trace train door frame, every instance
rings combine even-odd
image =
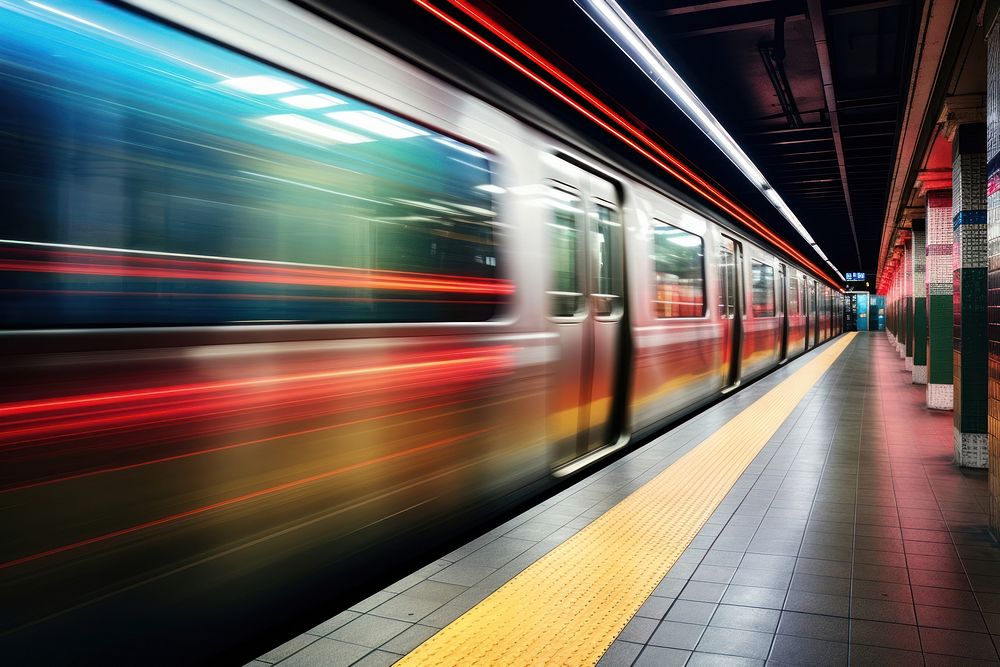
[[[788,356],[789,322],[788,307],[788,270],[785,263],[778,262],[778,266],[780,297],[778,301],[781,312],[781,337],[780,344],[779,363],[787,362]]]
[[[722,364],[723,385],[722,392],[727,393],[737,388],[741,382],[741,365],[743,342],[743,323],[745,315],[744,266],[742,242],[731,236],[722,233],[717,253],[720,268],[719,277],[719,310],[720,320],[727,329],[723,334],[724,348],[728,354],[728,364],[724,355]],[[732,261],[726,260],[725,253],[731,257]]]
[[[810,292],[812,304],[812,309],[811,314],[813,318],[813,347],[817,347],[821,342],[821,334],[820,330],[821,320],[819,294],[819,287],[816,279],[810,279]]]
[[[560,476],[569,474],[618,449],[628,442],[624,412],[627,400],[620,390],[620,380],[625,370],[624,347],[629,334],[626,316],[624,230],[621,184],[613,178],[563,154],[549,155],[544,160],[543,183],[549,193],[573,196],[575,271],[577,292],[552,291],[554,264],[549,264],[547,317],[550,327],[559,335],[562,354],[556,363],[553,407],[549,407],[553,446],[553,474]],[[554,314],[552,304],[559,298],[575,298],[577,306],[573,314]],[[601,290],[605,258],[609,267],[610,293]],[[559,227],[552,217],[559,202],[553,200],[547,213],[547,224]],[[563,427],[574,428],[575,434],[563,433]],[[570,397],[571,387],[577,387],[575,395]],[[555,248],[550,235],[550,252]],[[605,245],[608,235],[614,240]]]

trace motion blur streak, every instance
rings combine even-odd
[[[115,538],[171,523],[230,506],[285,491],[355,470],[437,448],[481,435],[495,428],[490,427],[457,436],[443,439],[417,447],[349,465],[319,474],[281,484],[168,516],[149,521],[129,527],[5,562],[0,563],[0,569],[6,569]]]
[[[513,284],[502,280],[475,280],[457,276],[430,276],[413,272],[348,269],[341,267],[311,268],[278,267],[267,264],[250,264],[236,259],[221,261],[174,260],[147,256],[43,250],[28,251],[18,248],[7,252],[23,252],[30,255],[28,259],[0,259],[0,271],[9,271],[103,276],[250,282],[347,288],[507,295],[513,293]]]
[[[738,219],[766,239],[781,248],[820,275],[833,287],[840,289],[840,285],[796,249],[711,184],[584,88],[578,83],[510,33],[463,0],[448,0],[453,5],[521,53],[605,114],[629,133],[670,163],[665,163],[603,121],[540,77],[477,35],[426,0],[414,0],[414,2],[494,54],[572,107],[701,195]]]
[[[171,386],[131,392],[118,392],[15,403],[0,407],[0,414],[15,415],[46,411],[57,408],[113,402],[114,403],[127,402],[178,394],[190,394],[238,388],[245,388],[314,380],[327,380],[343,377],[376,374],[388,374],[400,371],[418,370],[504,359],[512,350],[508,345],[491,348],[470,348],[416,356],[419,359],[446,357],[439,360],[415,361],[378,367],[350,368],[336,371],[251,378],[237,381]]]

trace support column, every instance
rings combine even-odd
[[[933,190],[926,193],[927,208],[926,223],[927,234],[926,255],[926,268],[928,309],[928,340],[927,347],[928,375],[927,404],[929,408],[947,410],[953,409],[953,367],[952,363],[953,331],[953,307],[952,261],[953,235],[950,190]]]
[[[988,464],[987,424],[986,245],[986,192],[985,123],[970,123],[956,126],[952,133],[953,157],[953,233],[954,237],[953,280],[954,337],[953,342],[954,429],[955,462],[961,466],[985,468]]]
[[[988,397],[987,416],[989,471],[988,487],[990,503],[990,526],[994,535],[1000,534],[1000,29],[994,23],[987,36],[987,94],[986,98],[987,116],[987,169],[986,173],[987,213],[987,301]]]
[[[912,242],[908,234],[904,241],[904,246],[901,281],[902,311],[902,335],[900,355],[904,360],[904,368],[908,370],[912,369],[912,348],[913,344],[912,331],[912,267],[913,263],[912,248]]]
[[[928,373],[927,364],[927,331],[926,276],[925,270],[926,262],[926,240],[925,221],[921,220],[911,220],[913,259],[912,293],[913,297],[913,350],[912,383],[917,384],[927,384]]]

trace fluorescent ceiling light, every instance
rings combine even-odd
[[[264,75],[253,76],[225,79],[220,84],[242,92],[261,95],[270,95],[290,92],[303,87],[298,84],[280,78]]]
[[[826,259],[802,224],[742,149],[618,4],[613,0],[574,0],[577,4],[640,69],[651,79],[653,83],[677,105],[689,118],[766,197],[801,236]],[[839,271],[827,260],[839,277],[844,280]]]
[[[429,133],[410,125],[372,111],[341,111],[324,114],[329,118],[338,122],[348,124],[367,131],[392,139],[401,139],[425,135]]]
[[[312,138],[318,138],[338,143],[354,144],[372,141],[372,139],[307,117],[294,114],[280,114],[263,117],[260,121],[297,133],[307,135]]]
[[[312,110],[345,104],[345,101],[327,94],[304,94],[289,96],[281,98],[281,101],[294,107],[307,110]]]
[[[493,194],[502,194],[507,191],[503,188],[496,185],[487,183],[481,185],[475,186],[475,190],[476,189],[487,192]]]

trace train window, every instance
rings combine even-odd
[[[659,221],[654,221],[652,229],[654,282],[653,307],[656,318],[699,317],[704,316],[705,298],[704,259],[704,240],[700,237]]]
[[[584,302],[580,284],[579,272],[577,262],[580,238],[580,228],[583,214],[582,203],[576,195],[561,189],[549,188],[549,205],[552,211],[552,217],[549,223],[552,273],[552,288],[549,292],[550,300],[550,315],[558,317],[572,316],[582,311]]]
[[[594,205],[593,217],[595,222],[592,232],[593,245],[592,250],[594,259],[597,263],[594,272],[594,284],[592,288],[596,316],[611,316],[621,298],[622,291],[621,242],[621,226],[617,219],[616,210],[610,206],[597,201]]]
[[[484,152],[393,114],[158,23],[102,3],[80,4],[72,16],[37,3],[2,11],[0,137],[0,249],[5,277],[0,302],[7,328],[229,324],[242,323],[482,321],[493,317],[514,292],[500,264],[491,160]]]
[[[775,313],[774,267],[755,260],[751,260],[752,306],[753,317],[773,317]]]
[[[800,311],[799,292],[799,279],[793,275],[791,270],[788,282],[788,296],[787,315],[792,316],[799,315]]]

